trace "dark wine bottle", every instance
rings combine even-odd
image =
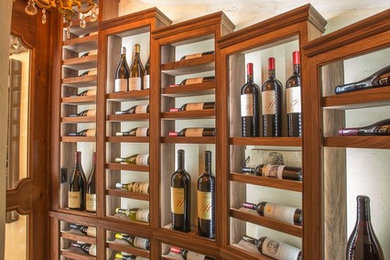
[[[208,82],[210,82],[214,81],[215,77],[213,76],[207,76],[209,77],[204,77],[190,78],[182,80],[179,85],[183,86],[187,85],[200,84]]]
[[[241,115],[242,137],[259,137],[259,94],[260,90],[257,84],[254,83],[253,78],[253,63],[247,63],[247,81],[243,87],[242,85],[241,92],[241,97],[240,95],[241,101],[240,105],[241,107]]]
[[[96,110],[94,109],[87,109],[75,114],[70,114],[69,117],[91,117],[96,116]]]
[[[150,57],[149,57],[145,65],[145,70],[143,78],[143,89],[149,89],[150,87]]]
[[[215,178],[212,174],[211,165],[211,151],[205,151],[205,172],[198,178],[197,185],[197,200],[198,222],[198,235],[203,237],[214,238],[215,236]]]
[[[86,192],[86,211],[91,212],[96,212],[96,184],[95,179],[96,159],[96,154],[95,151],[93,154],[93,158],[92,169],[88,177]]]
[[[215,258],[207,256],[197,253],[185,249],[181,249],[177,247],[171,247],[170,251],[175,254],[179,254],[180,255],[186,260],[215,260]]]
[[[59,197],[59,208],[67,208],[68,200],[69,185],[69,181],[68,168],[60,168],[60,179],[58,195]]]
[[[211,136],[215,136],[215,128],[183,128],[178,134],[178,136],[191,137],[202,137]]]
[[[369,197],[365,196],[357,196],[357,220],[354,228],[348,240],[347,246],[346,257],[347,260],[385,260],[384,255],[378,240],[375,234],[371,223],[370,208],[370,201]]]
[[[261,164],[256,167],[255,171],[257,176],[262,176],[271,178],[282,179],[298,181],[302,181],[302,169],[298,167],[292,167],[284,165]]]
[[[265,217],[273,219],[290,224],[302,226],[303,218],[302,210],[300,209],[284,206],[267,202],[260,202],[258,205],[248,202],[243,203],[243,207],[254,210],[256,210],[259,215]]]
[[[281,122],[281,114],[282,96],[281,98],[282,85],[280,81],[275,78],[275,58],[271,57],[268,59],[269,73],[269,78],[262,86],[262,108],[263,130],[263,137],[277,137],[281,136],[282,125]]]
[[[198,53],[186,55],[182,57],[181,57],[180,61],[184,60],[195,59],[193,58],[198,58],[208,55],[214,54],[214,51],[208,51],[206,52]]]
[[[126,190],[130,192],[145,194],[149,194],[149,183],[147,182],[132,182],[130,183],[123,183],[125,184],[120,183],[116,183],[115,187],[118,189]]]
[[[287,128],[289,137],[298,137],[302,136],[301,107],[301,89],[300,66],[300,51],[293,51],[293,75],[287,80],[286,85],[286,99],[287,121]]]
[[[127,157],[117,158],[115,158],[115,162],[122,163],[124,163],[134,165],[145,166],[149,166],[149,154],[135,154]]]
[[[295,247],[288,244],[283,243],[276,240],[271,239],[267,237],[262,237],[259,239],[257,239],[244,235],[243,240],[255,245],[260,253],[264,255],[268,256],[274,259],[281,260],[289,259],[294,260],[302,260],[303,258],[301,249]]]
[[[340,128],[339,131],[339,135],[342,136],[363,136],[384,135],[390,135],[390,119],[386,119],[375,123],[371,125],[357,128]]]
[[[150,242],[149,239],[147,239],[139,237],[131,236],[127,234],[123,233],[116,233],[114,238],[125,241],[131,245],[131,246],[147,250],[149,250],[150,246]]]
[[[130,68],[129,67],[126,58],[126,49],[127,48],[123,47],[121,57],[115,73],[115,83],[114,90],[115,92],[128,91],[129,87]]]
[[[135,90],[142,90],[142,81],[144,74],[144,68],[141,61],[140,56],[140,46],[139,44],[135,44],[134,49],[134,58],[132,64],[130,68],[129,89],[130,91]]]
[[[144,137],[149,136],[149,127],[137,127],[125,132],[116,132],[116,136],[133,136]]]
[[[121,111],[116,111],[115,113],[116,115],[127,114],[136,114],[145,113],[149,113],[149,105],[147,104],[145,105],[139,105],[133,106],[128,109]]]
[[[77,230],[81,232],[86,235],[90,236],[91,237],[96,237],[96,227],[86,226],[75,224],[71,224],[73,223],[69,224],[69,228],[72,230]]]
[[[215,102],[198,102],[196,103],[187,103],[182,106],[181,105],[180,111],[200,111],[204,110],[215,109]]]
[[[85,202],[86,184],[86,180],[85,175],[82,168],[81,161],[81,152],[76,152],[75,155],[75,162],[71,177],[68,195],[68,206],[70,209],[77,210],[85,210]]]
[[[78,243],[71,243],[71,247],[77,248],[82,250],[83,252],[92,256],[96,256],[96,245],[92,244],[81,243],[77,242]]]
[[[176,171],[172,174],[171,179],[171,210],[172,228],[179,231],[188,232],[191,230],[191,223],[190,225],[191,217],[191,178],[189,174],[185,169],[184,160],[184,150],[181,149],[177,151],[177,163],[178,167]]]
[[[363,80],[347,84],[337,86],[335,89],[335,93],[338,94],[355,91],[373,88],[379,87],[388,86],[390,85],[390,66],[388,66],[376,72]]]
[[[91,137],[95,137],[96,135],[96,130],[94,129],[84,129],[84,130],[77,132],[70,132],[69,131],[68,136],[76,136]]]

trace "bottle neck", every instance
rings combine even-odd
[[[300,64],[294,64],[293,66],[293,70],[294,74],[299,75],[300,73]]]
[[[270,79],[274,79],[275,77],[275,69],[269,69],[269,77]]]
[[[248,72],[247,77],[247,82],[253,82],[253,74],[249,74]]]
[[[211,176],[211,153],[210,151],[206,151],[205,154],[205,172],[206,174],[210,174]]]
[[[371,220],[370,211],[370,201],[368,197],[362,196],[358,196],[357,201],[357,220],[360,221],[369,221]]]
[[[258,240],[254,238],[250,237],[246,235],[244,235],[243,238],[243,240],[252,244],[256,245],[258,244]]]
[[[178,160],[177,158],[178,162],[177,160],[178,166],[178,171],[183,171],[184,169],[184,150],[179,150],[178,153]]]
[[[81,152],[76,152],[75,155],[75,166],[77,167],[81,167]]]
[[[257,205],[252,203],[246,202],[244,204],[243,202],[243,207],[246,208],[256,210],[257,209]]]

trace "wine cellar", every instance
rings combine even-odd
[[[357,134],[360,128],[388,118],[390,99],[390,73],[384,70],[376,86],[361,90],[360,80],[367,78],[389,65],[387,60],[377,58],[390,56],[390,9],[323,36],[327,22],[315,8],[308,4],[238,30],[223,11],[176,23],[155,7],[119,17],[119,0],[95,0],[99,10],[98,17],[76,17],[69,26],[59,15],[56,19],[60,31],[54,29],[50,138],[50,260],[173,259],[344,259],[356,218],[356,197],[364,195],[370,197],[372,222],[384,256],[390,257],[387,234],[389,204],[385,192],[390,181],[386,171],[373,173],[363,162],[367,156],[374,162],[377,171],[388,162],[390,145],[389,131]],[[84,188],[74,188],[72,175],[76,170],[86,173]],[[285,258],[272,251],[272,242],[281,247]],[[87,198],[81,202],[74,198],[78,192]],[[188,227],[178,230],[182,216]],[[205,227],[210,229],[206,235],[199,231]],[[244,94],[244,85],[253,88]],[[280,80],[280,89],[268,87],[277,85]],[[342,86],[352,82],[359,82],[352,86]],[[201,185],[211,186],[203,191]]]

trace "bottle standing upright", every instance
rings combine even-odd
[[[71,177],[69,190],[68,195],[68,206],[70,209],[79,210],[85,210],[85,205],[86,183],[86,179],[81,164],[81,152],[77,151],[75,154],[75,164],[72,173]]]

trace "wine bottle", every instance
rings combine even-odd
[[[258,85],[253,82],[253,63],[247,63],[247,82],[241,89],[241,94],[240,98],[241,100],[240,104],[241,108],[241,115],[242,137],[259,137],[259,104],[258,106],[259,98],[259,93],[260,91]]]
[[[189,174],[185,169],[184,160],[184,150],[181,149],[177,151],[177,163],[178,167],[176,171],[172,174],[171,179],[171,208],[172,228],[179,231],[188,232],[191,230],[191,223],[190,225],[191,217],[191,178]]]
[[[215,77],[213,76],[207,76],[209,77],[204,77],[190,78],[182,80],[179,85],[182,86],[197,84],[201,84],[203,83],[210,82],[214,81]]]
[[[128,157],[120,158],[116,158],[115,161],[116,162],[129,164],[143,166],[148,166],[149,164],[149,154],[135,154]]]
[[[96,158],[96,154],[94,151],[93,156],[93,158],[92,169],[89,175],[87,183],[86,194],[86,210],[89,212],[96,212],[96,187],[95,178]]]
[[[180,111],[199,111],[204,110],[215,109],[215,102],[198,102],[196,103],[187,103],[182,106],[181,105]]]
[[[191,59],[198,58],[208,55],[214,54],[214,51],[208,51],[206,52],[198,53],[186,55],[182,57],[181,57],[180,61],[187,60]]]
[[[116,208],[115,212],[118,214],[122,214],[130,218],[131,220],[136,221],[145,222],[149,222],[149,209],[146,208],[142,209],[137,208],[127,209]]]
[[[390,66],[384,67],[386,68],[381,69],[363,80],[347,84],[337,86],[335,89],[335,93],[338,94],[355,91],[373,88],[379,87],[388,86],[390,85]]]
[[[77,248],[82,250],[83,252],[92,256],[96,256],[96,245],[92,244],[81,243],[77,242],[78,243],[71,243],[71,247]]]
[[[122,252],[123,253],[116,253],[115,255],[115,259],[132,260],[149,260],[149,258],[127,254],[126,254]]]
[[[91,117],[96,116],[96,110],[94,109],[87,109],[75,114],[70,114],[69,117]]]
[[[292,167],[284,165],[261,164],[256,167],[255,171],[257,176],[262,176],[271,178],[282,179],[298,181],[302,181],[302,169],[298,167]]]
[[[121,189],[126,190],[130,192],[132,192],[144,194],[149,194],[149,183],[147,182],[133,182],[124,184],[120,183],[116,183],[115,187],[118,189]]]
[[[135,90],[141,90],[142,88],[142,81],[144,74],[144,70],[140,57],[140,46],[139,44],[135,44],[134,49],[135,52],[134,57],[132,64],[130,68],[129,88],[130,91]]]
[[[293,75],[287,80],[286,85],[286,99],[287,121],[287,128],[289,137],[298,137],[302,136],[301,109],[301,89],[300,66],[300,51],[293,51]]]
[[[150,57],[149,57],[145,65],[145,70],[143,78],[143,89],[149,89],[150,87]]]
[[[260,253],[264,255],[268,256],[274,259],[281,260],[289,259],[294,260],[302,260],[303,258],[301,249],[295,247],[273,239],[266,237],[262,237],[259,239],[257,239],[244,235],[243,240],[255,245]]]
[[[275,78],[275,58],[271,57],[268,59],[269,71],[269,78],[262,86],[262,108],[263,130],[263,137],[277,137],[281,136],[282,125],[281,124],[281,104],[282,106],[281,97],[282,83]]]
[[[371,125],[357,128],[340,128],[338,132],[340,136],[363,136],[384,135],[390,135],[390,119],[386,119],[375,123]]]
[[[77,230],[81,232],[86,235],[90,236],[91,237],[96,237],[96,227],[85,226],[71,223],[70,225],[69,223],[69,228],[75,230]]]
[[[70,96],[72,97],[87,96],[95,96],[96,94],[96,89],[90,89],[83,91],[78,94]]]
[[[139,105],[133,106],[128,109],[121,111],[116,111],[115,113],[116,115],[127,114],[136,114],[145,113],[149,113],[149,105],[147,104],[145,105]]]
[[[69,186],[68,169],[66,168],[61,168],[60,171],[60,186],[58,194],[59,196],[59,208],[67,208],[68,198]]]
[[[149,136],[149,127],[136,127],[138,128],[134,128],[129,131],[123,132],[116,132],[116,136],[131,136],[144,137]]]
[[[126,49],[127,48],[123,47],[121,57],[115,73],[115,83],[114,90],[115,92],[128,91],[129,85],[130,69],[127,63],[126,58]]]
[[[95,137],[96,135],[96,130],[94,129],[84,129],[84,130],[77,132],[70,132],[69,131],[68,136],[78,136],[91,137]]]
[[[79,210],[84,210],[85,208],[85,196],[86,190],[85,192],[86,179],[82,168],[81,161],[81,152],[76,151],[75,156],[75,162],[71,177],[69,190],[68,195],[68,206],[70,209]]]
[[[259,215],[265,217],[274,219],[283,222],[300,226],[302,226],[303,218],[302,210],[300,209],[284,206],[267,202],[260,202],[258,205],[248,202],[243,203],[243,207],[254,210],[256,210]]]
[[[197,200],[198,222],[198,234],[203,237],[214,238],[215,236],[215,179],[212,175],[211,164],[211,151],[205,151],[205,172],[198,178],[197,185]]]
[[[215,128],[183,128],[178,134],[178,136],[193,137],[202,137],[211,136],[215,136]]]
[[[170,252],[181,255],[184,259],[189,260],[214,260],[215,258],[207,256],[197,253],[185,249],[181,249],[177,247],[171,247]]]
[[[131,236],[127,234],[123,233],[116,233],[114,238],[125,241],[131,245],[131,246],[147,250],[151,249],[150,248],[150,243],[149,239],[147,239],[139,237]]]
[[[357,220],[354,228],[348,240],[346,254],[346,260],[385,260],[384,255],[378,240],[375,234],[371,223],[370,206],[370,201],[369,197],[361,195],[357,197]]]

